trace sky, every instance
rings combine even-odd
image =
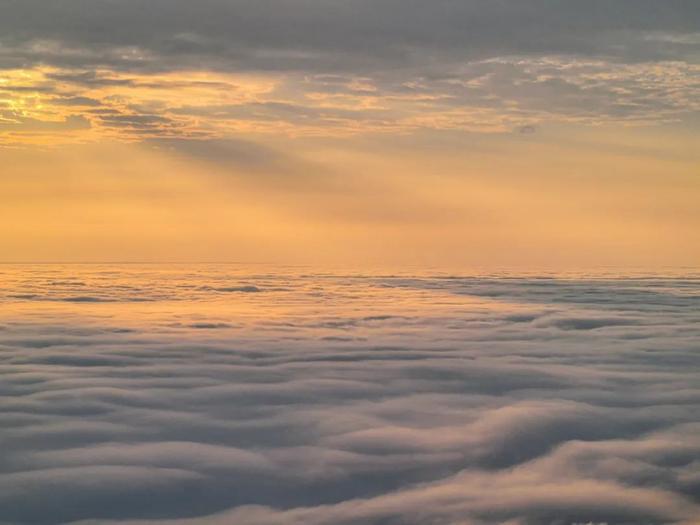
[[[0,237],[3,261],[232,261],[307,264],[554,267],[611,266],[654,268],[696,266],[700,256],[700,6],[696,0],[516,0],[52,0],[0,0]]]

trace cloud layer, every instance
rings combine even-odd
[[[17,53],[15,60],[23,65],[31,62],[102,65],[108,62],[120,68],[164,69],[185,61],[228,69],[323,70],[384,70],[387,65],[400,66],[447,60],[481,59],[518,53],[603,55],[634,60],[678,58],[697,51],[697,32],[700,10],[693,0],[670,0],[663,3],[620,0],[613,4],[600,0],[590,2],[534,0],[492,2],[488,0],[439,0],[427,4],[418,0],[340,1],[303,0],[256,2],[252,0],[204,0],[195,5],[184,0],[121,0],[117,1],[61,0],[47,4],[41,0],[3,1],[4,15],[0,26],[5,49],[25,49],[24,54]]]
[[[0,335],[2,439],[0,522],[28,524],[78,523],[333,524],[383,523],[512,524],[690,524],[700,511],[698,339],[700,289],[696,278],[481,277],[308,274],[292,269],[249,270],[230,266],[131,266],[2,267]]]
[[[247,133],[305,136],[409,132],[420,130],[458,130],[476,132],[509,132],[554,122],[597,124],[604,122],[657,124],[685,119],[697,112],[700,8],[692,1],[641,2],[632,0],[588,2],[537,0],[495,2],[483,0],[422,2],[401,0],[361,1],[296,0],[292,1],[206,0],[194,4],[181,0],[53,1],[4,1],[0,37],[0,137],[5,144],[59,140],[71,142],[109,138],[134,141],[154,136],[212,140]]]

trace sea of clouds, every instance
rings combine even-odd
[[[506,274],[465,277],[425,273],[394,275],[346,275],[285,268],[261,271],[229,266],[0,266],[0,524],[76,524],[397,525],[694,524],[700,515],[700,276],[514,276]]]

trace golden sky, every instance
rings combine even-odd
[[[625,0],[615,4],[562,2],[553,10],[536,0],[518,2],[404,3],[403,18],[394,17],[396,2],[269,2],[264,6],[240,0],[189,2],[124,0],[99,7],[79,0],[52,2],[7,3],[0,27],[0,236],[2,261],[257,261],[312,264],[567,267],[608,265],[627,267],[697,266],[700,254],[700,33],[696,33],[700,9],[691,3],[670,1],[653,6]]]

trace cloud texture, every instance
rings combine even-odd
[[[628,524],[691,524],[700,512],[700,393],[698,352],[700,291],[697,277],[555,277],[309,274],[293,269],[250,270],[231,266],[46,266],[2,268],[0,335],[1,403],[0,522],[15,524],[91,523],[152,524],[496,524],[529,525],[589,523]]]
[[[528,129],[540,123],[631,123],[658,124],[682,120],[697,112],[700,9],[695,1],[669,0],[661,3],[633,0],[579,2],[542,0],[495,1],[317,0],[205,0],[195,3],[182,0],[22,0],[3,0],[0,21],[0,131],[4,143],[35,142],[45,137],[70,142],[98,137],[129,141],[153,138],[219,139],[245,133],[309,136],[451,130],[492,133]]]

